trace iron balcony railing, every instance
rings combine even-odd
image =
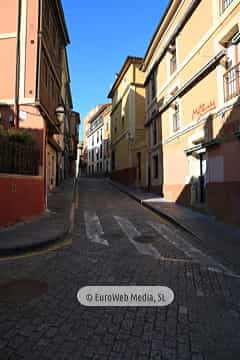
[[[225,97],[225,101],[227,101],[239,95],[240,95],[240,63],[238,63],[238,64],[227,71],[224,75],[224,83]]]
[[[16,174],[25,175],[35,176],[39,175],[40,153],[38,149],[31,145],[27,145],[13,142],[0,142],[0,173]]]

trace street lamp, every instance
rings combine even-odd
[[[62,124],[64,122],[66,113],[65,109],[63,105],[60,105],[56,108],[55,113],[56,117],[59,124]]]

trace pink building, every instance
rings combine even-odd
[[[39,215],[44,211],[48,189],[53,188],[56,184],[58,165],[64,157],[64,119],[60,122],[56,115],[56,110],[60,104],[64,106],[68,114],[71,109],[66,109],[67,105],[63,97],[63,88],[71,89],[64,82],[70,82],[68,78],[63,76],[66,59],[66,46],[70,43],[62,7],[60,0],[9,0],[1,4],[0,20],[0,129],[12,127],[29,129],[32,133],[40,150],[40,157],[37,175],[32,176],[8,174],[0,174],[0,226],[12,223],[24,218]]]

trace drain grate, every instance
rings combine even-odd
[[[30,279],[19,279],[15,280],[0,284],[0,302],[17,303],[26,303],[30,301],[35,298],[47,293],[48,287],[47,282],[38,280]]]

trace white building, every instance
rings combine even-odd
[[[109,172],[110,166],[107,162],[108,170],[106,167],[106,162],[105,160],[106,148],[104,147],[109,146],[109,142],[107,143],[104,137],[105,133],[104,124],[105,111],[112,105],[110,104],[105,104],[100,107],[97,113],[94,114],[89,120],[89,127],[86,135],[87,137],[88,161],[88,175],[92,176],[103,175]]]

